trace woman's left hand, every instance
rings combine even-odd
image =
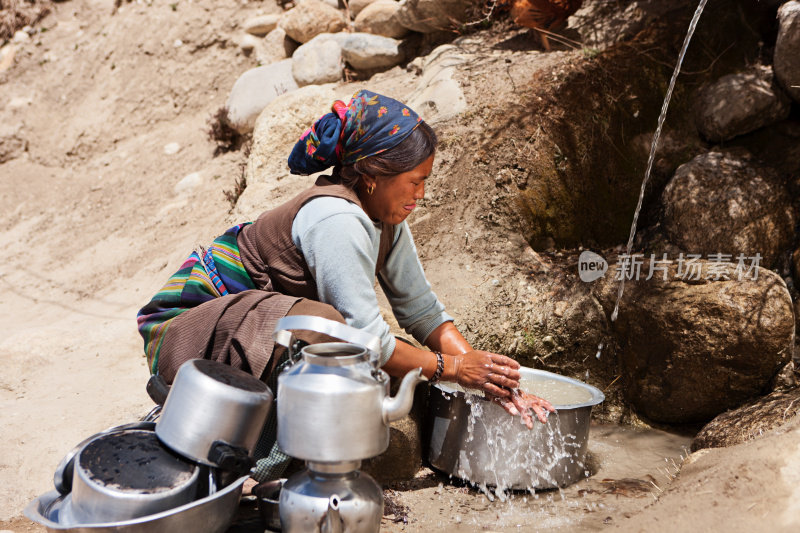
[[[533,419],[531,413],[532,410],[539,421],[543,424],[547,422],[547,416],[546,412],[555,412],[555,408],[548,401],[518,389],[513,391],[512,395],[508,397],[490,396],[491,400],[497,403],[501,406],[510,414],[514,416],[519,415],[529,430],[533,428]]]

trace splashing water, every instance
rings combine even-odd
[[[682,63],[700,17],[708,0],[701,0],[690,23],[687,33],[668,87],[658,120],[652,143],[645,174],[640,191],[627,244],[626,253],[630,257],[635,234],[639,215],[642,205],[645,191],[651,172],[660,136],[673,91]],[[612,323],[617,319],[620,301],[624,292],[625,275],[623,275],[620,282],[615,306],[611,316]],[[601,344],[598,353],[603,349]]]

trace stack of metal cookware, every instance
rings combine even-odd
[[[237,509],[243,485],[253,464],[252,452],[261,433],[273,400],[273,394],[264,383],[243,371],[210,360],[190,360],[181,366],[170,390],[156,379],[147,388],[169,392],[162,408],[157,407],[144,421],[114,427],[86,439],[72,450],[60,463],[54,476],[55,490],[40,496],[26,508],[25,514],[51,531],[67,531],[173,533],[177,531],[222,532],[229,526]]]
[[[291,330],[312,330],[348,341],[309,345],[292,354],[293,365],[279,376],[277,397],[278,443],[287,454],[306,461],[306,469],[289,478],[283,485],[279,497],[280,524],[284,532],[356,533],[378,531],[383,511],[383,496],[380,486],[368,475],[359,471],[361,460],[379,455],[388,448],[390,434],[388,424],[408,414],[412,406],[414,387],[424,379],[419,369],[409,372],[404,378],[396,397],[389,397],[389,377],[379,367],[380,339],[339,323],[316,317],[293,316],[279,320],[275,335],[276,341],[290,349],[294,345]]]

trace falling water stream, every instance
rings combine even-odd
[[[693,16],[668,87],[658,120],[651,147],[645,174],[641,187],[627,243],[626,254],[630,256],[636,231],[639,214],[642,206],[645,191],[651,172],[660,136],[675,84],[690,41],[692,37],[707,0],[701,0]],[[615,306],[611,316],[612,323],[617,319],[620,301],[623,294],[626,275],[622,274],[620,282]],[[602,348],[602,343],[598,350],[597,357],[599,358]]]

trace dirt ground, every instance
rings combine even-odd
[[[0,73],[0,124],[28,146],[20,155],[0,164],[0,363],[0,531],[42,531],[22,516],[24,505],[52,487],[52,472],[63,455],[81,439],[106,427],[137,419],[152,407],[144,388],[148,374],[134,322],[136,313],[195,245],[208,242],[231,222],[223,191],[233,189],[243,155],[237,152],[216,156],[205,132],[207,119],[224,103],[236,77],[256,63],[234,44],[243,20],[255,14],[279,11],[275,3],[226,0],[148,1],[122,2],[116,10],[113,0],[70,0],[56,4],[27,43],[14,44],[13,63]],[[767,522],[774,532],[797,527],[800,478],[799,430],[796,424],[781,433],[729,449],[697,454],[673,482],[687,437],[602,426],[593,428],[591,450],[600,460],[596,475],[562,491],[514,496],[510,502],[489,503],[483,495],[425,469],[411,484],[391,487],[399,504],[409,509],[406,523],[383,519],[386,531],[564,530],[589,531],[607,528],[641,531],[714,530],[724,522],[732,531],[756,531]],[[432,244],[422,259],[434,284],[452,279],[449,269],[460,268],[462,285],[445,286],[439,296],[456,311],[468,313],[470,295],[490,298],[494,290],[485,275],[458,258],[444,258]],[[500,234],[490,246],[505,247],[505,235]],[[164,148],[172,142],[180,145],[176,154]],[[489,83],[473,72],[475,83]]]

